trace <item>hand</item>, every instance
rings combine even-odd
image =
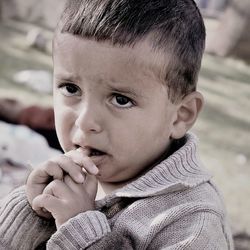
[[[32,204],[32,208],[36,211],[41,211],[39,210],[45,209],[51,213],[55,220],[56,225],[58,230],[60,226],[71,218],[81,213],[86,211],[95,209],[95,199],[97,191],[97,181],[95,176],[87,174],[86,179],[83,184],[76,183],[69,175],[65,175],[64,180],[55,180],[48,184],[44,190],[42,194],[35,197]]]
[[[77,183],[83,183],[85,178],[85,173],[83,172],[88,172],[90,174],[97,174],[98,170],[94,164],[91,160],[87,155],[89,152],[79,149],[70,151],[65,154],[50,160],[42,164],[34,169],[29,176],[25,187],[28,200],[31,206],[35,197],[43,193],[44,188],[53,180],[63,180],[64,175],[65,173],[71,176],[72,179]],[[37,210],[38,215],[47,218],[51,218],[51,214],[42,210]]]

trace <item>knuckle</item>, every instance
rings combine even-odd
[[[52,200],[52,196],[49,194],[43,194],[43,197],[42,198],[44,203],[50,202]]]
[[[53,180],[51,183],[51,187],[53,188],[57,188],[61,183],[61,181],[57,179]]]
[[[70,166],[68,170],[68,172],[71,176],[73,173],[73,175],[78,173],[80,170],[80,166],[76,164],[71,164],[68,166]]]
[[[62,167],[59,167],[58,163],[53,161],[54,160],[48,160],[44,167],[44,171],[48,173],[50,175],[61,175],[63,171],[61,168]]]
[[[64,178],[64,180],[67,184],[71,179],[69,175],[65,175]]]
[[[62,180],[57,179],[55,180],[54,181],[55,185],[57,185],[57,186],[62,184]]]
[[[57,190],[57,189],[60,184],[59,185],[60,181],[56,179],[57,180],[54,180],[48,184],[44,190],[45,191],[42,193],[47,194],[53,193],[53,191]]]
[[[34,177],[36,174],[35,170],[31,172],[28,176],[26,181],[26,185],[29,186],[31,184],[32,184]]]
[[[70,160],[70,157],[66,156],[68,155],[63,154],[59,157],[62,159],[67,161]]]
[[[49,160],[45,163],[44,168],[46,170],[50,170],[55,168],[55,162],[51,160]]]
[[[44,194],[43,197],[45,200],[50,200],[51,199],[51,195],[48,194]]]

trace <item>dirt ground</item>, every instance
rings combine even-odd
[[[199,119],[193,129],[200,139],[200,148],[201,158],[206,166],[214,175],[214,180],[221,190],[224,196],[226,205],[231,222],[233,231],[235,238],[236,249],[241,250],[245,250],[250,249],[250,217],[249,215],[250,207],[250,117],[249,113],[250,107],[250,66],[241,61],[230,58],[217,58],[210,55],[205,55],[199,81],[199,90],[205,95],[206,105]],[[19,71],[29,69],[43,69],[52,72],[52,61],[50,55],[28,47],[26,41],[26,31],[33,27],[24,23],[11,22],[6,24],[0,23],[0,96],[17,98],[26,103],[37,103],[48,106],[52,105],[52,96],[38,93],[27,88],[16,84],[13,80],[13,75]]]

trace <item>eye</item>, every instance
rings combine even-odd
[[[120,108],[132,108],[130,107],[134,106],[133,101],[129,98],[123,95],[119,94],[113,94],[113,96],[111,100],[111,103],[117,107]]]
[[[81,89],[76,85],[72,83],[63,83],[58,86],[60,87],[58,87],[63,95],[68,97],[75,96],[80,96],[81,94]]]

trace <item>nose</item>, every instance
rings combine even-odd
[[[76,127],[83,131],[81,132],[88,133],[100,133],[102,130],[101,122],[100,119],[101,119],[100,112],[98,112],[97,108],[92,105],[86,104],[88,105],[84,105],[84,107],[80,107],[78,112],[76,121],[75,122]]]

